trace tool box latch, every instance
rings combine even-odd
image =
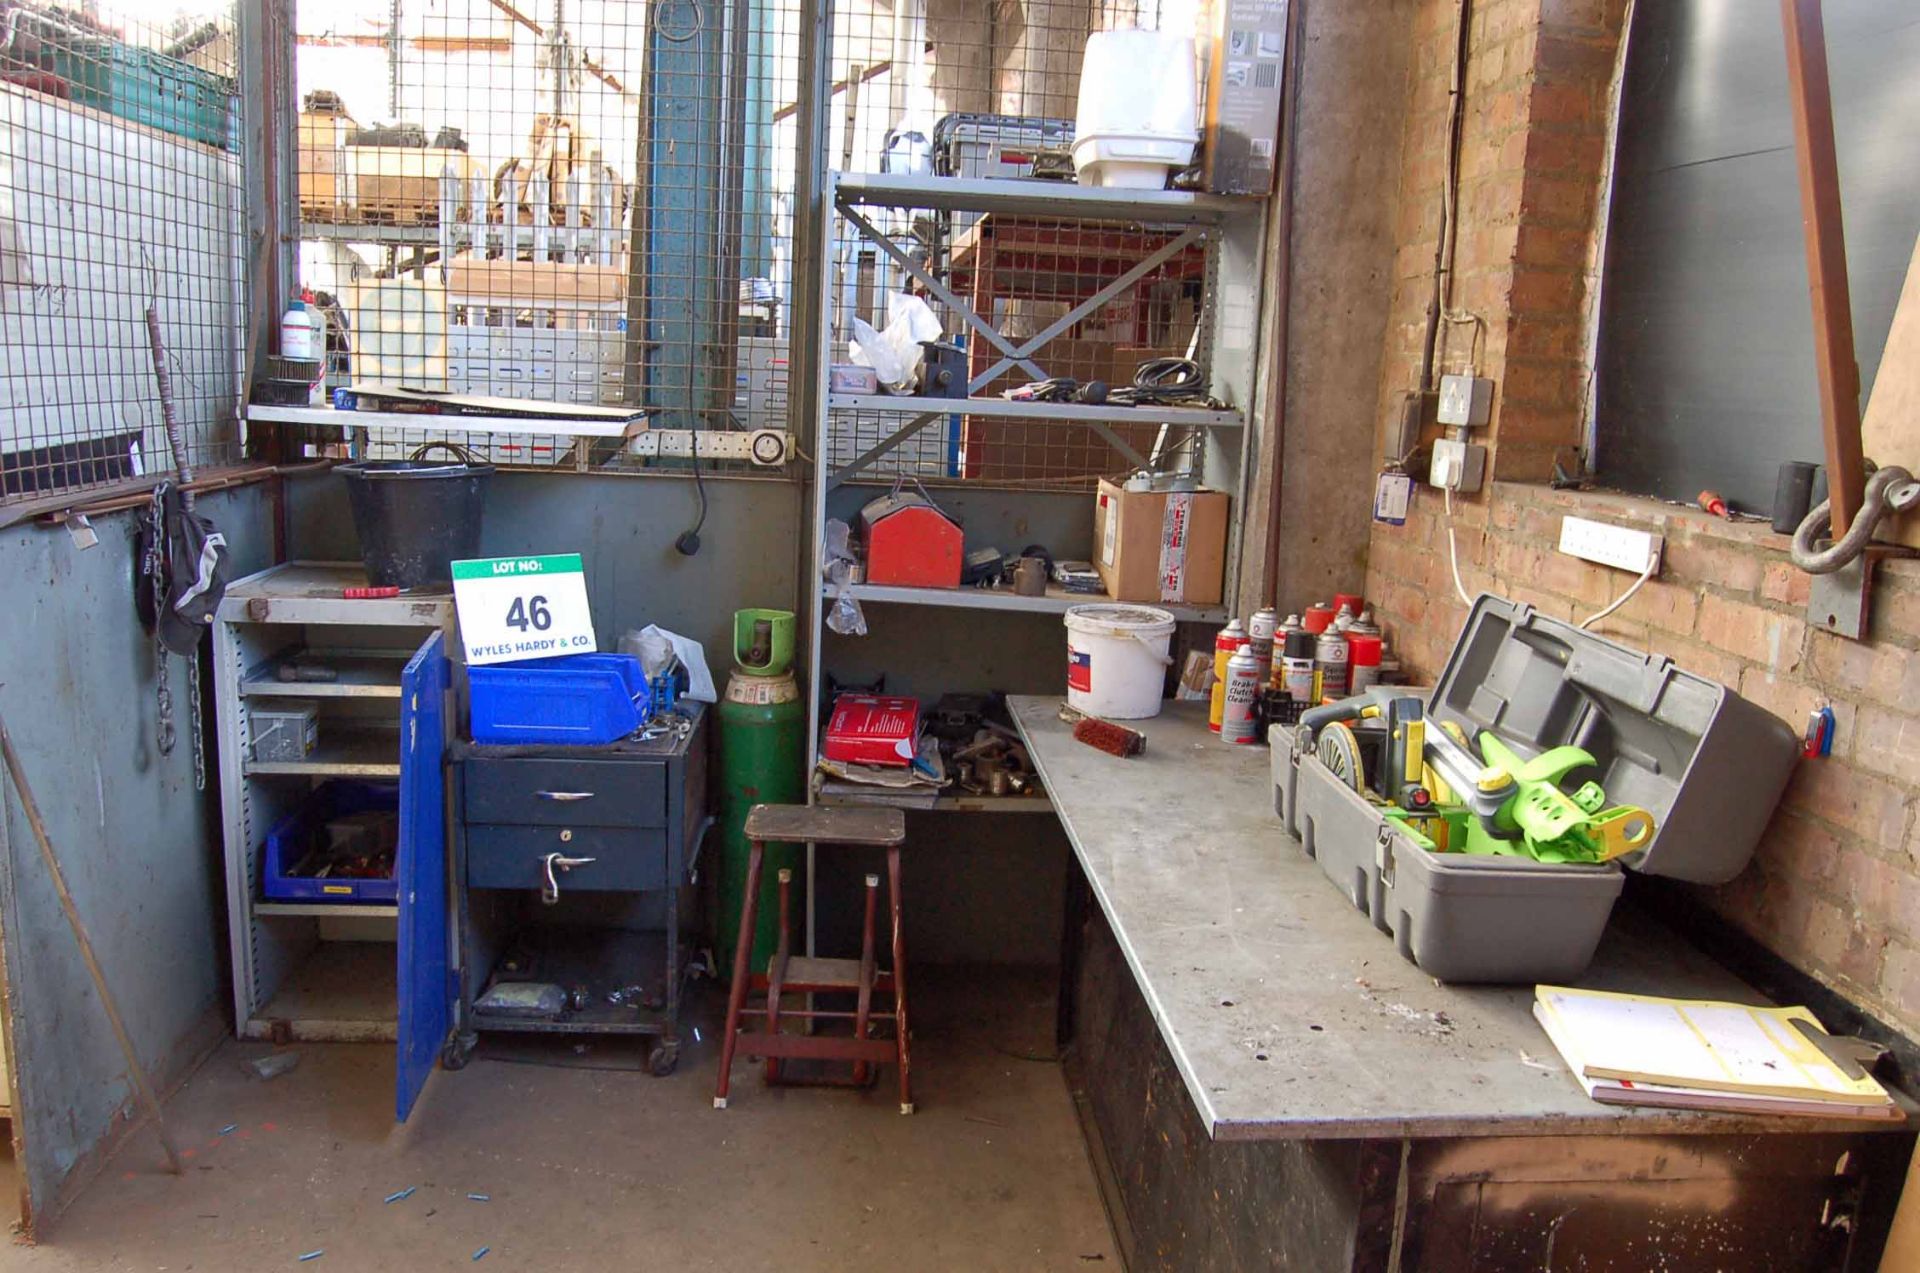
[[[1394,882],[1393,828],[1391,823],[1383,820],[1376,830],[1376,865],[1381,883],[1386,887],[1392,887]]]

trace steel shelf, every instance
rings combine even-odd
[[[1080,423],[1121,423],[1228,428],[1239,428],[1244,422],[1238,410],[1144,406],[1100,406],[1072,403],[1023,402],[994,397],[957,399],[879,395],[835,395],[827,399],[830,412],[886,413],[901,416],[959,414],[990,418],[1011,418]]]
[[[254,913],[261,916],[278,917],[397,919],[398,908],[396,903],[312,902],[256,901],[253,906]]]
[[[1105,595],[1071,592],[1052,586],[1042,596],[1023,596],[1009,590],[978,588],[940,588],[860,584],[851,585],[854,599],[864,602],[1027,613],[1060,614],[1075,606],[1117,604]],[[1222,623],[1228,615],[1223,607],[1154,602],[1140,604],[1167,611],[1181,622]],[[830,603],[835,592],[830,585],[821,586],[822,602]]]
[[[850,784],[833,782],[821,785],[815,792],[815,803],[826,806],[888,807],[911,811],[954,812],[1004,814],[1044,814],[1054,812],[1051,800],[1044,794],[1025,796],[990,796],[967,793],[941,793],[930,796],[924,791],[871,788],[859,789]]]
[[[647,428],[644,415],[629,421],[577,420],[554,416],[494,416],[353,410],[346,411],[328,407],[300,407],[248,404],[245,417],[251,422],[304,424],[348,428],[359,427],[389,429],[428,430],[482,434],[531,434],[575,437],[626,438]]]
[[[949,211],[971,211],[1187,225],[1215,225],[1242,216],[1258,216],[1264,208],[1264,200],[1175,191],[1088,187],[1066,182],[984,178],[976,179],[888,174],[838,173],[831,178],[836,196],[841,204]]]
[[[371,655],[334,655],[324,650],[304,650],[271,662],[275,664],[297,660],[328,666],[337,673],[337,679],[330,682],[284,682],[277,679],[272,666],[261,666],[241,681],[240,692],[245,697],[352,698],[399,699],[400,679],[406,656],[402,651],[389,656]]]
[[[400,746],[398,728],[353,728],[329,721],[322,731],[320,742],[312,754],[299,761],[246,761],[243,772],[248,776],[359,777],[397,779],[400,773]]]

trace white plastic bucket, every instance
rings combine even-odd
[[[1197,137],[1196,88],[1193,39],[1156,31],[1118,30],[1089,36],[1080,79],[1072,157],[1081,185],[1150,188],[1164,187],[1168,171],[1190,163]]]
[[[1161,710],[1165,671],[1172,661],[1168,651],[1176,620],[1168,611],[1150,607],[1107,604],[1072,607],[1063,616],[1068,632],[1068,705],[1087,714],[1117,720],[1150,718]]]

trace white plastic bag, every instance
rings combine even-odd
[[[822,575],[832,588],[832,604],[825,618],[826,626],[836,634],[850,636],[865,636],[868,630],[862,609],[851,591],[852,569],[858,563],[852,547],[849,525],[838,519],[828,519],[823,546]]]
[[[899,293],[890,295],[888,310],[889,320],[885,331],[877,331],[858,317],[853,319],[850,353],[853,363],[872,367],[886,391],[910,395],[915,392],[924,351],[920,342],[939,340],[943,334],[940,321],[924,300],[911,294]]]
[[[687,669],[689,687],[681,697],[694,701],[716,702],[715,684],[701,643],[652,624],[644,629],[625,633],[617,644],[618,652],[637,656],[649,680],[671,670],[677,662]]]

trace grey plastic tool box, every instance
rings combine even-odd
[[[1430,851],[1320,762],[1304,732],[1278,725],[1271,732],[1276,808],[1288,829],[1352,903],[1393,939],[1402,955],[1442,981],[1515,983],[1574,980],[1588,965],[1625,879],[1620,868],[1702,883],[1726,882],[1744,869],[1784,789],[1800,747],[1792,727],[1725,687],[1684,671],[1666,657],[1636,651],[1504,599],[1483,595],[1475,603],[1426,706],[1430,722],[1456,721],[1472,736],[1488,728],[1526,758],[1563,743],[1581,747],[1596,757],[1593,769],[1574,771],[1568,784],[1598,780],[1612,804],[1637,804],[1653,813],[1657,832],[1644,848],[1606,865],[1560,864]]]

